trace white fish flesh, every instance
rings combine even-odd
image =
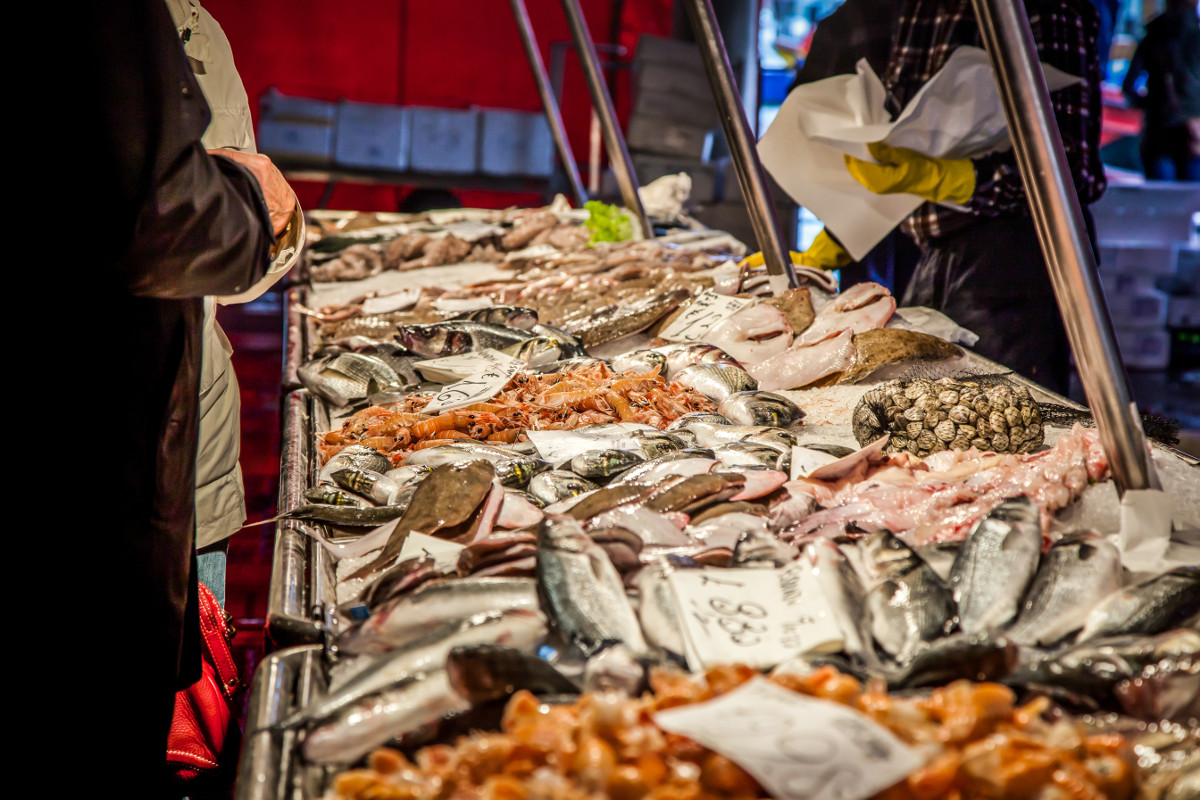
[[[704,337],[706,342],[723,350],[742,364],[747,366],[771,357],[785,350],[791,343],[793,332],[783,313],[774,307],[764,304],[754,304],[740,310],[710,330]]]
[[[856,285],[836,299],[816,316],[812,325],[797,337],[797,344],[812,344],[822,340],[833,333],[848,330],[855,334],[882,327],[893,316],[896,306],[895,298],[891,296],[887,289],[877,284],[868,283]]]
[[[850,329],[834,333],[827,333],[825,338],[803,344],[797,338],[797,344],[782,351],[772,357],[747,366],[748,372],[759,381],[759,390],[770,391],[799,388],[826,376],[849,368],[854,356],[853,333]]]

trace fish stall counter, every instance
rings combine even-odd
[[[778,298],[762,296],[763,276],[738,268],[728,240],[700,235],[693,249],[659,241],[581,245],[580,218],[537,209],[404,219],[361,229],[317,255],[312,282],[289,291],[284,452],[267,636],[276,649],[256,673],[236,795],[242,798],[565,794],[814,797],[939,797],[1072,788],[1108,797],[1188,796],[1200,764],[1200,632],[1200,483],[1195,461],[1158,443],[1152,449],[1174,534],[1156,543],[1121,506],[1087,411],[952,343],[967,334],[928,310],[898,309],[884,287],[861,285],[835,296],[820,276]],[[479,235],[466,246],[440,240]]]

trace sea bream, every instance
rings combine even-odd
[[[1115,591],[1090,610],[1076,642],[1084,642],[1104,637],[1129,634],[1152,635],[1177,627],[1196,624],[1195,618],[1200,612],[1200,566],[1183,566]]]
[[[958,551],[951,569],[949,583],[958,606],[960,628],[967,633],[976,633],[1002,627],[1014,619],[1020,609],[1026,591],[1036,572],[1041,553],[1042,537],[1038,506],[1028,497],[1020,496],[1001,503],[976,524]]]
[[[420,325],[399,326],[395,335],[396,340],[409,351],[424,358],[439,358],[489,348],[500,349],[537,337],[532,333],[508,326],[466,321],[455,321]]]
[[[950,591],[932,569],[909,546],[887,531],[881,531],[866,537],[860,549],[866,573],[873,583],[867,594],[867,606],[870,611],[873,639],[902,665],[910,661],[922,646],[951,632],[956,624],[955,604]]]

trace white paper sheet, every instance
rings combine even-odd
[[[878,141],[936,156],[953,158],[976,157],[1010,147],[1005,117],[988,58],[982,48],[958,47],[941,70],[922,87],[894,122],[885,108],[886,90],[864,59],[858,63],[856,75],[840,75],[797,87],[785,100],[776,118],[757,146],[764,166],[796,202],[812,211],[858,260],[925,201],[913,194],[877,195],[859,184],[845,169],[843,153],[871,160],[866,144]],[[1049,90],[1054,91],[1080,80],[1043,64]]]

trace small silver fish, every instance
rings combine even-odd
[[[627,451],[613,449],[604,449],[585,452],[574,457],[569,463],[570,469],[577,474],[586,478],[607,478],[618,474],[638,464],[642,463],[645,459],[640,455]]]
[[[596,489],[598,485],[572,472],[564,470],[551,470],[534,476],[529,483],[529,492],[545,506]]]
[[[720,403],[733,394],[750,390],[757,390],[759,383],[742,368],[726,364],[699,364],[687,367],[674,376],[673,381],[693,389],[714,401]],[[728,417],[723,411],[719,413]]]
[[[507,326],[528,331],[538,324],[538,312],[532,309],[514,306],[491,306],[483,308],[470,310],[453,315],[446,321],[457,321],[461,320]]]
[[[657,369],[661,374],[665,375],[666,369],[666,356],[654,350],[642,349],[617,356],[611,359],[610,365],[614,372],[623,373],[629,372],[638,373],[646,373]]]
[[[720,401],[718,412],[727,418],[735,425],[763,425],[782,428],[786,428],[797,422],[804,416],[804,412],[792,401],[776,393],[757,391],[742,391],[730,395]]]
[[[1017,615],[1026,591],[1036,572],[1041,552],[1042,537],[1038,505],[1027,496],[1019,496],[1005,501],[986,515],[972,528],[956,555],[950,574],[949,583],[959,610],[961,629],[967,633],[978,633],[1005,626]]]

